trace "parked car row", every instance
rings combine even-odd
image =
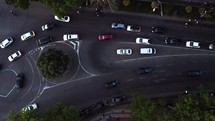
[[[165,44],[172,45],[180,45],[182,43],[181,39],[174,38],[170,37],[168,37],[164,39]],[[199,48],[201,47],[201,43],[197,41],[186,41],[186,47],[193,48]],[[151,43],[151,39],[150,38],[138,37],[136,39],[136,43],[139,44],[149,44]],[[215,44],[211,44],[213,43],[209,44],[209,49],[211,50],[215,50]]]
[[[79,112],[79,116],[82,117],[88,116],[94,113],[98,113],[98,112],[103,110],[111,106],[122,104],[127,102],[128,99],[127,96],[123,95],[122,96],[118,96],[110,98],[111,99],[106,99],[96,102],[96,103],[89,106],[85,108],[80,110]]]

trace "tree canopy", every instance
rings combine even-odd
[[[167,108],[166,106],[162,106],[153,100],[148,99],[144,97],[141,95],[134,95],[132,99],[131,106],[131,113],[133,120],[138,121],[188,121],[189,118],[189,121],[215,121],[215,100],[214,96],[212,96],[206,91],[201,88],[199,92],[197,93],[193,93],[186,95],[181,96],[180,98],[171,109]]]
[[[58,16],[59,17],[65,16],[66,15],[74,9],[75,9],[85,1],[83,0],[40,0],[41,3],[45,6],[53,11],[53,14]]]
[[[179,102],[177,102],[174,108],[175,111],[177,116],[179,117],[180,121],[187,121],[187,119],[190,119],[192,121],[215,121],[215,99],[213,96],[209,95],[209,93],[205,91],[201,88],[199,93],[197,94],[189,94],[180,98]]]
[[[58,103],[46,111],[42,114],[40,115],[36,114],[36,110],[27,111],[23,112],[9,112],[7,116],[7,120],[10,121],[78,121],[79,115],[78,116],[78,111],[75,107],[71,106],[66,106],[61,103]]]
[[[48,79],[55,79],[61,76],[67,69],[70,62],[69,56],[62,51],[60,50],[52,49],[51,49],[47,50],[48,51],[42,53],[37,60],[37,63],[36,63],[39,68],[40,72],[41,72],[42,76]]]

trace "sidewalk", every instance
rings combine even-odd
[[[129,104],[124,104],[126,105],[122,105],[115,107],[112,108],[104,111],[104,112],[99,114],[95,116],[90,119],[82,120],[85,121],[132,121],[130,115]]]

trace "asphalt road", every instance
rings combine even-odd
[[[198,24],[191,24],[188,28],[184,28],[184,24],[185,20],[169,19],[158,17],[127,13],[122,12],[118,13],[110,13],[106,11],[103,17],[96,17],[94,9],[85,8],[81,14],[71,13],[71,23],[65,23],[54,20],[51,12],[35,2],[29,10],[25,11],[14,9],[17,16],[13,16],[8,12],[13,7],[5,6],[2,1],[0,12],[0,39],[2,40],[10,36],[14,38],[14,42],[7,48],[1,50],[0,53],[1,64],[3,65],[3,69],[0,73],[0,119],[5,120],[6,114],[12,110],[19,110],[30,103],[35,102],[39,105],[39,111],[43,111],[57,102],[62,102],[82,108],[95,102],[102,99],[120,95],[127,95],[136,92],[140,92],[146,96],[152,97],[178,95],[183,94],[186,87],[190,87],[191,91],[196,91],[199,84],[204,85],[206,89],[211,89],[214,77],[214,69],[215,51],[208,50],[208,44],[215,41],[214,28],[215,25],[202,22]],[[75,66],[68,71],[63,77],[53,82],[42,78],[35,64],[35,62],[39,54],[48,48],[55,48],[62,49],[68,52]],[[121,20],[126,24],[140,25],[142,28],[142,33],[133,33],[122,30],[110,29],[111,22]],[[25,74],[25,84],[23,89],[19,90],[15,89],[15,75],[21,72]],[[36,47],[36,39],[40,38],[46,36],[52,36],[55,42],[43,47]],[[78,33],[80,36],[80,41],[71,43],[62,41],[64,33]],[[182,45],[178,46],[169,46],[164,44],[164,37],[174,37],[182,39]],[[153,47],[157,49],[157,54],[150,56],[140,55],[138,49],[142,47]],[[192,49],[184,47],[186,40],[196,40],[202,42],[202,49]],[[116,48],[132,48],[134,53],[130,56],[120,56],[116,55]],[[199,78],[191,78],[186,76],[188,70],[203,70],[207,73]],[[137,75],[136,69],[143,66],[149,66],[153,68],[153,73],[146,75]],[[26,41],[22,42],[19,35],[32,30],[36,31],[36,37]],[[104,83],[115,79],[120,81],[120,87],[108,90],[104,87]],[[135,37],[150,37],[153,42],[149,45],[135,44]],[[7,57],[19,49],[24,54],[21,58],[13,62],[9,62]],[[110,41],[99,41],[96,36],[103,33],[113,33],[114,39]],[[165,34],[161,35],[151,34],[151,26],[160,26],[166,29]],[[41,27],[44,23],[49,23],[51,22],[57,26],[55,30],[47,32],[42,32]]]

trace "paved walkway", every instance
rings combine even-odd
[[[105,111],[104,113],[101,113],[95,116],[90,119],[84,120],[85,121],[131,121],[129,106],[128,104],[124,104],[126,105],[121,105],[110,109]]]

